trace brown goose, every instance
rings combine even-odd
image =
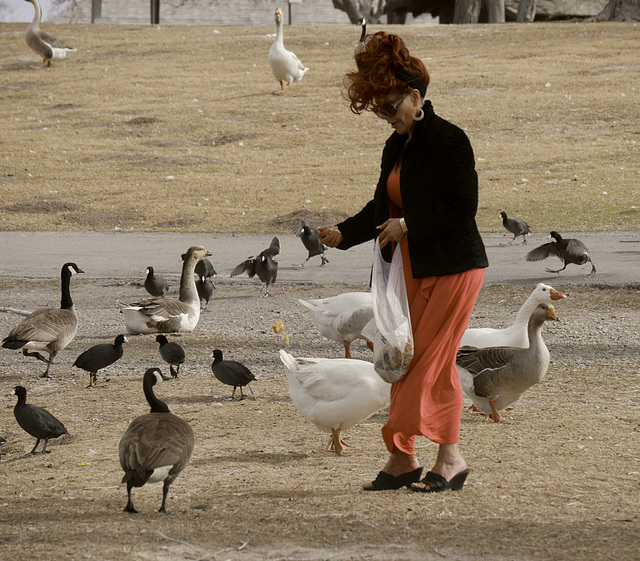
[[[500,417],[499,411],[516,402],[525,391],[543,379],[550,363],[550,355],[541,335],[541,329],[545,321],[554,321],[558,320],[554,307],[542,302],[534,310],[528,322],[528,336],[530,343],[529,348],[509,347],[489,347],[482,349],[471,347],[463,347],[458,351],[457,360],[458,372],[463,391],[473,402],[475,406],[487,414],[490,419],[497,423],[513,423]]]
[[[34,6],[34,17],[26,32],[25,39],[27,44],[32,50],[43,58],[40,68],[51,67],[51,60],[59,60],[66,57],[67,52],[77,51],[76,50],[46,33],[42,31],[40,26],[42,17],[42,11],[38,0],[26,0]]]
[[[3,340],[2,347],[12,349],[23,349],[24,356],[31,356],[47,363],[47,367],[41,377],[49,377],[49,371],[55,356],[69,344],[75,336],[78,324],[78,320],[70,292],[70,279],[74,273],[84,273],[75,263],[64,263],[61,272],[61,305],[59,309],[45,308],[36,310],[29,315],[8,334]],[[49,353],[49,360],[45,359],[38,351],[45,351]],[[35,352],[28,352],[31,348]]]
[[[186,253],[183,264],[178,299],[162,297],[152,298],[129,304],[120,303],[127,331],[132,334],[149,333],[165,333],[191,331],[196,327],[200,316],[200,301],[195,282],[194,272],[197,262],[210,254],[203,246],[191,246]]]
[[[143,390],[151,409],[150,413],[138,417],[132,421],[119,444],[119,458],[121,466],[125,473],[121,482],[127,484],[128,501],[124,511],[134,513],[138,512],[132,503],[131,491],[133,487],[141,487],[148,483],[163,481],[163,497],[159,512],[166,513],[166,501],[170,486],[189,462],[194,448],[194,435],[189,423],[173,414],[167,405],[155,396],[153,386],[164,379],[159,368],[151,368],[146,371],[143,378]]]

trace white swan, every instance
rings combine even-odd
[[[276,8],[275,15],[275,20],[277,28],[276,38],[270,48],[268,58],[271,68],[276,79],[281,84],[281,90],[276,94],[283,94],[293,82],[300,81],[308,69],[300,61],[294,53],[285,49],[283,42],[283,15],[280,8]]]
[[[307,301],[298,298],[299,303],[308,309],[315,324],[321,335],[329,339],[343,343],[345,351],[345,358],[352,358],[350,351],[351,342],[357,339],[364,339],[371,348],[372,344],[362,333],[363,328],[373,317],[373,309],[372,294],[368,292],[349,292],[332,297]]]
[[[183,264],[178,299],[162,297],[152,298],[129,304],[118,303],[122,310],[127,331],[132,334],[148,333],[192,331],[198,323],[200,314],[200,299],[197,291],[194,274],[196,264],[205,257],[210,255],[203,246],[193,246],[186,252]]]
[[[321,430],[332,434],[327,449],[339,455],[348,455],[344,448],[349,446],[341,439],[341,432],[363,421],[373,414],[389,405],[390,399],[390,385],[382,380],[376,373],[372,363],[354,359],[296,358],[283,350],[279,350],[280,358],[285,367],[289,383],[291,397],[295,406],[301,413]]]

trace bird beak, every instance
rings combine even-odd
[[[16,395],[15,390],[15,389],[11,391],[9,395],[10,396],[12,396]]]
[[[565,298],[565,295],[553,288],[551,288],[550,291],[550,298],[554,301]]]
[[[549,306],[548,312],[547,319],[551,321],[559,321],[559,319],[553,306]]]

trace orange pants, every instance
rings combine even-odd
[[[381,431],[387,447],[390,453],[396,449],[407,454],[415,454],[415,436],[422,435],[439,444],[453,444],[458,443],[463,399],[463,395],[456,366],[456,355],[484,280],[484,269],[474,269],[458,274],[418,279],[412,277],[406,237],[402,243],[404,270],[414,338],[414,355],[409,372],[402,381],[392,384],[388,421]]]

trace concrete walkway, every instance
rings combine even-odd
[[[0,276],[14,278],[56,278],[63,263],[73,260],[90,278],[129,281],[144,278],[146,266],[153,266],[157,272],[169,280],[178,281],[181,268],[180,256],[190,245],[204,245],[212,254],[211,260],[218,274],[216,282],[238,282],[247,280],[246,274],[230,280],[229,275],[234,267],[248,257],[257,254],[269,245],[272,235],[237,235],[150,233],[49,233],[0,232]],[[529,250],[549,240],[546,235],[537,234],[529,238],[528,245],[505,245],[512,236],[505,234],[483,234],[491,266],[486,270],[486,284],[533,285],[541,281],[560,286],[586,284],[610,286],[640,285],[640,232],[591,232],[576,234],[566,233],[565,237],[579,237],[589,249],[598,271],[594,277],[589,276],[590,266],[570,266],[559,275],[545,272],[545,268],[561,268],[561,262],[554,257],[538,262],[527,262],[524,257]],[[369,243],[344,251],[330,249],[327,253],[330,264],[319,268],[320,258],[315,256],[302,268],[295,267],[306,259],[307,254],[300,240],[292,235],[280,235],[281,252],[277,259],[279,263],[278,284],[369,284],[373,244]]]

